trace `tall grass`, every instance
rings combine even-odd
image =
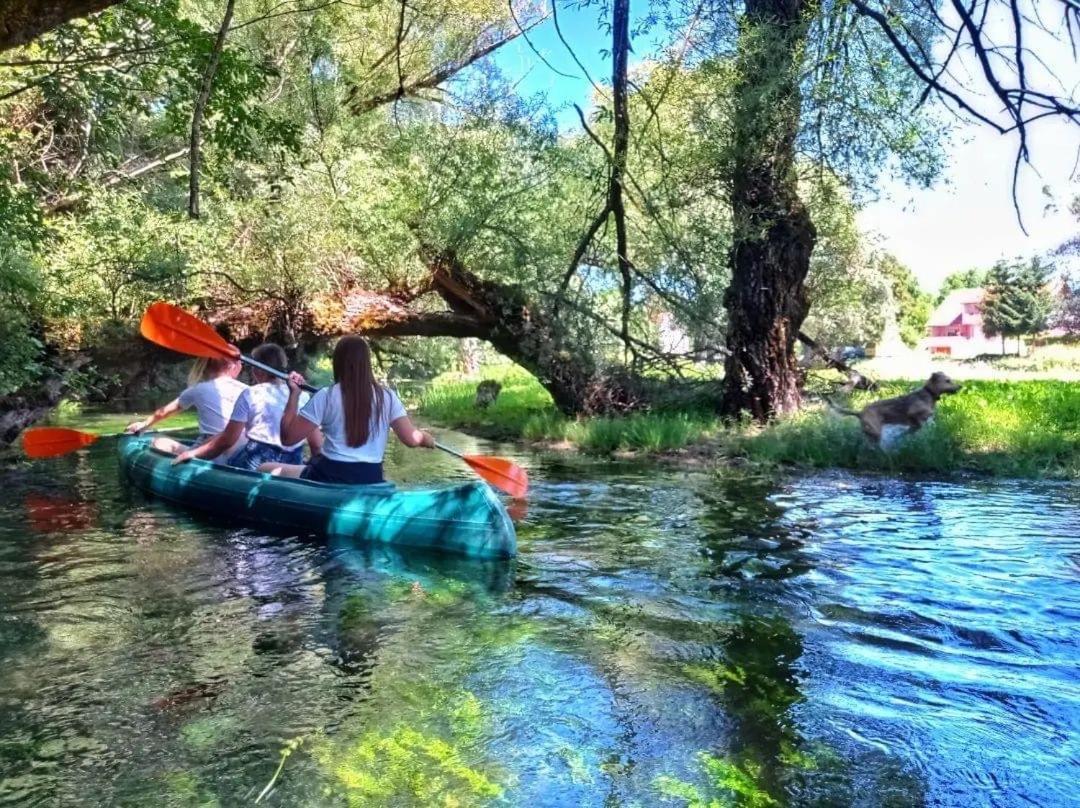
[[[660,413],[635,414],[630,416],[613,418],[608,417],[573,420],[550,414],[534,417],[526,423],[522,435],[527,441],[570,442],[584,451],[595,454],[607,454],[618,451],[666,452],[676,450],[701,441],[718,432],[719,423],[715,417],[692,413]]]
[[[932,422],[915,434],[903,436],[885,450],[870,446],[863,438],[856,420],[818,407],[760,429],[747,428],[729,437],[731,448],[753,459],[803,466],[904,471],[942,472],[968,470],[1011,476],[1036,477],[1075,477],[1080,475],[1080,389],[1073,383],[1050,381],[1003,382],[971,381],[956,395],[942,399]],[[895,395],[910,389],[910,385],[890,384],[872,395],[862,393],[851,401],[856,409],[877,398]]]
[[[503,387],[496,401],[485,410],[475,407],[476,389],[479,379],[470,379],[458,374],[444,374],[434,379],[413,404],[426,420],[443,426],[467,429],[493,438],[520,439],[525,433],[526,425],[535,417],[554,417],[557,413],[550,395],[531,374],[515,366],[498,366],[486,369],[481,378],[498,381]]]
[[[764,427],[724,425],[709,411],[663,410],[617,418],[568,419],[555,409],[549,396],[534,378],[516,368],[502,368],[482,376],[499,380],[504,387],[496,403],[486,411],[474,408],[476,380],[440,376],[419,399],[419,414],[430,422],[500,437],[547,443],[568,443],[588,453],[605,454],[622,451],[668,452],[707,441],[722,455],[739,455],[760,463],[816,468],[836,467],[882,471],[943,473],[966,470],[1012,477],[1080,477],[1080,389],[1075,384],[1057,381],[967,381],[959,394],[941,399],[935,419],[917,433],[900,437],[883,449],[867,444],[855,418],[838,415],[818,404]],[[872,393],[857,393],[849,403],[856,409],[876,399],[911,391],[912,382],[891,382]]]

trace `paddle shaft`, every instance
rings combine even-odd
[[[238,359],[242,362],[260,370],[267,374],[283,380],[288,380],[288,373],[277,369],[253,359],[246,355],[240,355]],[[303,384],[300,389],[311,394],[317,393],[319,389],[307,384]]]
[[[435,448],[439,449],[460,459],[466,460],[464,454],[444,445],[440,443],[436,442],[435,444]]]

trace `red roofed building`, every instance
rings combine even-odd
[[[1000,340],[986,335],[982,327],[982,303],[986,293],[983,288],[965,288],[952,291],[934,311],[927,324],[927,335],[919,345],[933,355],[962,359],[970,358],[982,354],[1001,354]]]

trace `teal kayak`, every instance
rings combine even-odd
[[[122,438],[119,443],[120,464],[132,484],[143,492],[194,510],[282,530],[293,530],[407,548],[417,548],[478,558],[506,558],[516,555],[515,529],[503,505],[487,484],[479,481],[427,490],[399,490],[391,483],[363,486],[338,485],[274,477],[197,460],[173,466],[173,456],[151,448],[149,436]]]

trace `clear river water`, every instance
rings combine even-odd
[[[125,489],[110,440],[74,456],[6,466],[0,478],[0,805],[259,805],[784,806],[1065,806],[1080,801],[1080,487],[1068,483],[906,479],[819,474],[773,480],[686,472],[653,465],[518,454],[534,483],[519,527],[520,556],[509,565],[442,560],[298,536],[277,536],[191,516]],[[395,448],[389,475],[410,486],[469,475],[449,457]],[[450,433],[445,440],[463,449],[483,444]]]

